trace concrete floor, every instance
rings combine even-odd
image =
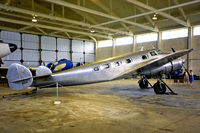
[[[0,132],[3,133],[24,133],[22,132],[31,133],[53,133],[57,132],[62,133],[135,133],[200,133],[200,81],[195,81],[192,87],[190,86],[169,84],[179,95],[155,95],[153,89],[140,90],[137,84],[138,79],[131,80],[121,80],[109,82],[78,86],[60,87],[60,99],[62,103],[58,105],[53,104],[56,99],[56,88],[48,88],[39,90],[36,94],[9,96],[5,98],[0,98]],[[5,88],[0,88],[0,94],[11,92],[14,92]],[[157,80],[150,80],[153,84]],[[167,81],[168,84],[171,81]]]

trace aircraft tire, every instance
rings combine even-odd
[[[144,89],[148,87],[148,81],[144,79],[140,79],[142,80],[139,80],[139,87],[142,89]]]
[[[156,94],[165,94],[166,92],[166,86],[162,83],[160,83],[159,81],[157,82],[153,85],[154,91]]]

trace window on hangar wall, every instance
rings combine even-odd
[[[193,34],[194,36],[199,35],[200,35],[200,26],[195,26],[193,30]]]
[[[157,41],[158,36],[157,33],[150,33],[146,34],[136,35],[136,43],[141,43],[150,42]]]
[[[116,38],[116,46],[129,45],[133,44],[133,37],[124,37],[120,38]]]
[[[162,40],[172,39],[179,38],[187,37],[188,35],[188,29],[186,28],[180,28],[182,29],[178,29],[163,31],[162,34]]]
[[[98,48],[108,47],[112,47],[112,40],[105,40],[103,41],[99,41],[98,44]]]

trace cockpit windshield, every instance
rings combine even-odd
[[[150,52],[151,56],[154,56],[158,54],[154,51],[152,51]]]

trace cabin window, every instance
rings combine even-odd
[[[99,71],[99,67],[94,67],[94,71]]]
[[[106,69],[110,68],[110,64],[105,64],[103,65],[105,69]]]
[[[117,65],[115,66],[120,66],[121,62],[119,61],[114,63]]]
[[[150,51],[151,56],[153,56],[158,55],[154,52],[156,51],[152,51],[151,53]]]
[[[131,63],[132,62],[131,59],[126,59],[126,63]]]
[[[144,60],[147,59],[147,55],[142,55],[142,59]]]

